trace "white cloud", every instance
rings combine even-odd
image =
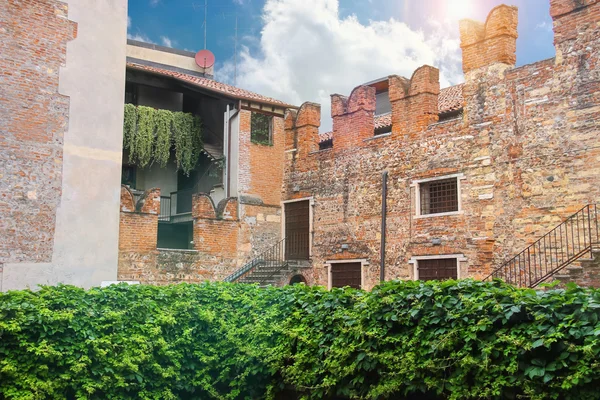
[[[357,85],[392,74],[410,77],[416,68],[424,64],[434,65],[439,68],[442,87],[457,83],[463,79],[460,63],[461,59],[458,34],[458,27],[454,24],[431,22],[428,33],[413,30],[406,24],[393,19],[385,21],[371,21],[366,25],[361,24],[354,15],[340,20],[338,0],[267,0],[263,12],[264,25],[261,35],[257,54],[243,46],[239,57],[237,84],[242,87],[298,105],[305,101],[315,101],[322,105],[321,132],[331,129],[330,106],[330,93],[348,94]],[[222,80],[233,82],[233,64],[229,59],[217,73]]]
[[[162,1],[160,0],[150,0],[150,5],[151,7],[155,7]]]
[[[160,37],[162,45],[167,47],[171,48],[175,47],[177,42],[175,40],[171,40],[171,39],[165,36],[162,36]]]
[[[130,34],[128,32],[127,37],[129,39],[144,42],[152,44],[157,44],[149,38],[149,37],[142,33]]]
[[[127,28],[129,29],[131,26],[131,19],[128,15],[127,20]]]
[[[536,29],[542,30],[549,31],[549,32],[553,30],[553,27],[552,22],[548,21],[543,21],[540,23],[536,24]]]

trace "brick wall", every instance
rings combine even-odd
[[[158,216],[160,208],[160,189],[151,189],[146,191],[139,200],[138,204],[134,205],[133,197],[128,188],[122,186],[121,191],[121,207],[119,233],[119,252],[151,252],[157,249],[158,221]]]
[[[0,264],[14,262],[49,262],[52,257],[56,212],[61,194],[63,137],[68,125],[69,98],[58,93],[59,68],[66,63],[66,44],[76,37],[77,25],[67,19],[67,7],[62,1],[44,0],[6,0],[0,8],[0,84],[2,88],[0,98],[0,192]]]
[[[284,120],[280,117],[273,117],[272,146],[251,143],[251,112],[243,109],[240,113],[240,131],[239,186],[240,195],[248,195],[259,198],[264,204],[273,205],[279,205],[281,201],[281,191],[283,179],[283,160],[285,143],[284,128]]]
[[[194,221],[194,236],[195,250],[171,250],[157,249],[158,217],[160,206],[160,192],[157,188],[146,191],[134,208],[139,211],[133,212],[126,211],[132,204],[129,190],[123,186],[121,193],[121,218],[120,223],[118,279],[139,281],[148,284],[169,284],[183,282],[201,282],[207,280],[222,280],[239,266],[237,256],[239,223],[237,217],[237,199],[224,199],[216,209],[209,196],[202,194],[193,195],[192,214]]]
[[[463,254],[466,259],[461,265],[461,275],[482,278],[503,260],[537,239],[583,205],[600,200],[600,150],[597,139],[597,122],[600,117],[600,71],[597,54],[600,49],[599,2],[591,1],[584,7],[571,7],[572,2],[552,0],[558,57],[514,69],[514,44],[516,37],[516,9],[504,6],[493,9],[486,25],[474,23],[469,32],[461,25],[465,71],[463,118],[437,123],[439,85],[437,69],[430,67],[418,69],[411,79],[391,76],[389,80],[393,127],[390,136],[373,137],[371,111],[375,93],[365,87],[357,87],[348,98],[332,95],[332,115],[334,123],[334,149],[314,152],[318,125],[297,122],[318,119],[319,106],[308,104],[287,118],[287,143],[298,143],[298,152],[287,154],[284,184],[284,199],[314,196],[313,243],[313,280],[326,286],[328,278],[324,262],[333,259],[367,258],[370,263],[365,272],[365,287],[369,288],[378,282],[380,241],[382,171],[389,171],[388,195],[386,279],[413,277],[412,256]],[[462,211],[453,215],[418,218],[416,214],[416,180],[452,174],[460,176]],[[477,52],[465,48],[477,42]]]

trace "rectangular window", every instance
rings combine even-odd
[[[361,263],[359,262],[351,262],[347,263],[331,263],[331,287],[344,287],[348,286],[353,288],[360,289],[362,284]]]
[[[422,215],[455,212],[459,211],[458,192],[458,181],[456,177],[452,178],[436,180],[422,183],[419,184],[420,203],[420,214]]]
[[[431,280],[435,280],[458,279],[458,263],[457,258],[441,258],[439,259],[423,259],[417,261],[418,279],[426,281]]]
[[[252,112],[251,117],[251,142],[253,143],[265,145],[272,145],[272,116],[265,115],[260,113]]]

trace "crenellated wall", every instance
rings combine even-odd
[[[491,11],[486,23],[463,21],[460,26],[465,82],[462,91],[463,114],[454,119],[438,121],[440,98],[439,71],[431,66],[420,67],[410,79],[390,75],[387,83],[392,112],[392,134],[374,136],[375,88],[361,85],[348,96],[332,95],[333,148],[318,151],[318,122],[320,118],[320,106],[308,102],[297,112],[286,115],[286,164],[283,199],[313,198],[312,260],[314,281],[325,286],[328,282],[327,260],[365,259],[363,287],[370,288],[379,281],[382,172],[388,171],[388,209],[387,218],[386,279],[412,279],[415,275],[411,257],[460,254],[460,276],[483,278],[502,260],[520,251],[585,204],[600,201],[600,147],[598,140],[600,113],[600,67],[597,54],[600,49],[600,3],[596,1],[551,0],[551,11],[554,22],[557,57],[516,68],[517,9],[501,5]],[[456,176],[460,186],[460,211],[449,215],[419,216],[417,212],[416,190],[419,180],[442,176]]]

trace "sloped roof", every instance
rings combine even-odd
[[[438,110],[439,114],[449,113],[447,112],[457,111],[463,108],[463,92],[462,92],[464,84],[460,84],[442,89],[441,88],[438,100]],[[390,127],[392,124],[392,112],[374,116],[374,125],[375,129]],[[319,133],[320,142],[332,139],[334,134],[333,132]]]
[[[383,128],[388,127],[392,125],[392,113],[390,112],[384,114],[378,115],[377,114],[374,118],[375,129]]]
[[[464,84],[460,84],[449,87],[440,90],[438,101],[438,108],[440,114],[460,110],[463,106],[463,90]]]
[[[150,72],[155,74],[173,78],[196,86],[200,88],[242,100],[254,101],[271,105],[288,108],[299,108],[282,101],[230,85],[206,78],[189,75],[178,72],[160,68],[130,62],[126,64],[128,68]]]

